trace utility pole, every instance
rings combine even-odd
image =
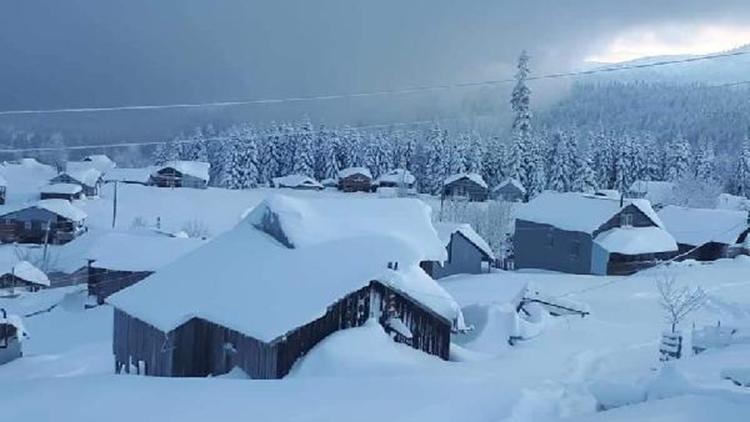
[[[117,198],[118,186],[118,181],[114,181],[114,188],[113,205],[112,226],[113,230],[115,228],[117,215],[117,204],[118,196]]]

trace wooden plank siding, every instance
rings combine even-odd
[[[144,279],[153,273],[152,271],[116,271],[93,267],[88,267],[87,281],[88,295],[96,297],[99,304],[103,304],[106,298],[115,293],[123,289],[131,286]]]
[[[356,173],[340,179],[338,183],[338,189],[344,192],[372,192],[372,179],[366,175]]]
[[[467,177],[463,177],[448,184],[445,184],[443,188],[443,194],[445,197],[456,198],[465,198],[471,201],[486,201],[488,197],[488,189],[485,187],[478,184]]]

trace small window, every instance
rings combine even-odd
[[[581,245],[579,241],[573,241],[571,244],[570,251],[571,258],[578,259],[580,255],[580,249]]]
[[[32,226],[32,222],[30,221],[25,221],[24,224],[24,228],[27,230],[31,230]]]
[[[624,213],[620,215],[620,226],[623,227],[632,227],[633,223],[633,214],[629,213]]]

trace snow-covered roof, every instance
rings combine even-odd
[[[68,161],[66,164],[66,171],[83,171],[89,169],[94,169],[98,171],[103,174],[115,168],[115,163],[107,158],[106,156],[101,156],[102,158],[93,159],[89,161],[85,159],[82,161]]]
[[[404,183],[408,185],[414,184],[416,180],[412,173],[407,170],[403,169],[393,169],[382,175],[377,178],[376,183],[384,183],[382,182],[397,184]]]
[[[209,172],[210,168],[210,164],[206,162],[194,161],[170,161],[153,169],[152,174],[155,174],[167,168],[171,168],[181,173],[181,174],[191,176],[206,181],[210,180]]]
[[[418,267],[418,263],[436,247],[444,257],[445,252],[431,225],[424,205],[414,200],[302,200],[276,196],[261,204],[233,229],[163,268],[136,285],[115,294],[107,300],[118,308],[164,331],[169,331],[194,317],[206,319],[269,343],[290,331],[324,315],[329,305],[376,280],[393,287],[449,320],[460,320],[460,307],[441,287]],[[266,210],[271,210],[280,220],[280,226],[296,247],[289,248],[255,226]],[[414,226],[430,228],[425,237],[407,240],[399,228],[407,220]],[[379,233],[367,227],[372,220],[376,227],[391,227],[390,231]],[[400,263],[397,271],[386,268],[391,261]],[[360,225],[353,224],[358,218]]]
[[[488,186],[482,177],[482,176],[476,173],[459,173],[450,176],[445,179],[444,184],[447,185],[464,178],[466,178],[479,185],[485,188],[489,187]]]
[[[301,174],[291,174],[286,176],[274,178],[272,180],[274,187],[285,187],[289,188],[304,187],[322,189],[323,185],[318,182],[314,179],[308,176]]]
[[[93,187],[97,185],[103,174],[98,170],[94,168],[85,168],[83,169],[79,169],[67,170],[61,174],[66,174],[73,179],[86,186]]]
[[[369,169],[365,167],[349,167],[339,171],[338,174],[339,179],[343,179],[356,174],[360,174],[365,176],[371,179],[372,175]]]
[[[82,187],[80,185],[67,183],[57,183],[42,187],[40,190],[41,193],[62,194],[76,194],[82,191]]]
[[[651,181],[637,180],[631,184],[629,191],[630,193],[649,200],[654,204],[664,204],[670,199],[673,194],[675,186],[673,182],[659,181]]]
[[[70,201],[63,199],[45,199],[38,202],[32,206],[47,210],[72,221],[83,221],[87,216],[85,212],[76,206],[72,205]]]
[[[618,253],[628,255],[634,255],[650,253],[656,253],[677,251],[678,248],[674,238],[665,230],[659,227],[653,226],[649,227],[617,227],[598,234],[593,241],[599,245],[610,253]]]
[[[7,274],[12,274],[16,277],[27,282],[48,287],[50,286],[50,281],[45,273],[27,261],[20,261],[13,265],[11,269],[5,272]]]
[[[647,200],[643,199],[625,199],[621,208],[620,203],[620,198],[614,199],[609,197],[571,192],[563,193],[552,191],[545,191],[520,208],[516,217],[522,220],[543,224],[548,224],[563,230],[593,233],[604,223],[621,211],[621,209],[631,204],[643,212],[656,226],[664,228],[662,222]]]
[[[56,175],[56,171],[53,167],[42,164],[33,159],[23,159],[18,162],[4,162],[0,167],[0,174],[7,182],[7,186],[11,187],[9,194],[17,197],[10,200],[27,200],[37,196],[40,187],[48,184],[50,179]]]
[[[525,194],[526,190],[524,186],[522,185],[520,181],[514,178],[507,178],[502,182],[495,187],[494,186],[493,191],[496,191],[505,187],[509,185],[511,185],[518,189],[521,192]]]
[[[106,181],[131,182],[142,183],[144,184],[148,182],[150,176],[153,171],[153,167],[147,167],[143,168],[114,168],[108,171],[102,178]]]
[[[21,317],[17,315],[12,314],[8,314],[4,317],[0,313],[0,324],[8,324],[16,327],[18,340],[21,341],[28,336],[28,332],[26,330]]]
[[[105,154],[92,154],[84,157],[83,161],[93,163],[96,168],[104,173],[116,167],[116,163],[112,160]]]
[[[712,241],[731,245],[736,243],[740,235],[749,228],[747,222],[748,216],[747,212],[721,209],[704,209],[675,206],[666,206],[658,214],[665,226],[666,230],[670,232],[679,243],[694,246],[699,246]]]
[[[444,246],[447,246],[451,240],[452,235],[455,233],[460,233],[468,240],[489,257],[489,259],[494,259],[493,251],[487,242],[474,230],[470,224],[455,223],[447,222],[436,222],[434,225],[440,239],[443,243]]]
[[[155,271],[206,243],[202,240],[189,238],[173,237],[155,234],[150,235],[123,233],[111,233],[100,237],[87,254],[87,259],[94,260],[92,267],[116,271]]]

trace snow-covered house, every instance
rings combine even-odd
[[[443,186],[443,196],[458,199],[467,199],[470,201],[485,201],[488,197],[488,186],[480,174],[473,173],[461,173],[452,175],[445,179]]]
[[[746,239],[749,230],[747,213],[742,211],[715,209],[708,209],[690,208],[671,205],[665,207],[658,212],[659,217],[663,222],[666,229],[676,240],[679,247],[680,259],[694,259],[700,261],[708,261],[732,256],[732,246],[743,243]]]
[[[50,280],[44,272],[32,264],[27,261],[19,261],[1,275],[0,276],[0,289],[7,289],[33,291],[37,291],[40,289],[50,287]]]
[[[85,225],[86,213],[73,205],[69,201],[61,199],[45,199],[30,205],[22,205],[11,208],[5,208],[0,215],[0,241],[4,243],[13,242],[45,244],[43,243],[60,244],[67,243],[85,232]]]
[[[397,188],[412,189],[415,187],[416,179],[410,171],[403,169],[393,169],[381,175],[375,180],[374,184],[378,189],[383,188]]]
[[[338,189],[345,192],[355,192],[359,191],[364,192],[370,192],[372,189],[373,178],[370,170],[364,167],[350,167],[339,171],[338,176]]]
[[[300,174],[293,174],[285,176],[271,179],[273,187],[278,188],[286,188],[300,190],[321,190],[325,187],[314,179],[308,176]]]
[[[80,184],[66,183],[57,183],[49,185],[40,188],[40,199],[62,199],[70,201],[74,200],[81,199],[83,194],[83,189]]]
[[[128,184],[134,184],[147,185],[149,182],[152,171],[153,173],[153,168],[147,167],[142,168],[114,168],[105,173],[102,180],[106,183],[111,183],[116,182]]]
[[[517,215],[513,242],[515,267],[519,269],[526,268],[536,268],[580,274],[629,274],[675,256],[678,249],[677,244],[647,200],[639,199],[617,199],[601,196],[576,193],[561,193],[546,191],[536,197],[522,208]]]
[[[445,259],[445,250],[430,222],[429,207],[416,200],[364,198],[328,199],[299,199],[274,195],[263,201],[234,228],[134,285],[111,296],[107,301],[115,307],[113,346],[117,370],[163,376],[200,376],[224,374],[237,367],[253,378],[280,378],[286,375],[296,360],[328,335],[341,329],[363,325],[368,320],[378,321],[398,341],[444,359],[448,358],[451,329],[464,327],[459,305],[418,266],[420,261]]]
[[[478,274],[484,272],[489,272],[490,266],[495,259],[492,249],[482,237],[468,224],[437,222],[434,226],[447,252],[447,259],[443,261],[423,261],[420,266],[433,278],[437,279],[456,274]]]
[[[162,234],[152,232],[141,234],[111,233],[99,238],[87,254],[88,265],[87,280],[89,295],[96,297],[98,303],[103,303],[107,297],[123,289],[135,284],[167,265],[204,244],[204,240],[169,236]]]
[[[87,196],[98,196],[99,188],[102,178],[102,174],[99,170],[92,168],[88,168],[86,169],[66,170],[66,171],[57,175],[50,180],[50,184],[77,184],[83,189],[83,193]]]
[[[628,196],[632,198],[641,198],[649,200],[654,208],[658,209],[668,204],[674,195],[675,184],[671,182],[661,181],[651,181],[637,180],[631,184],[628,190]]]
[[[493,188],[491,192],[491,196],[493,199],[511,202],[522,202],[525,200],[527,191],[520,181],[514,178],[508,178]]]
[[[171,161],[155,168],[150,175],[149,184],[160,187],[184,187],[206,189],[210,178],[209,174],[210,164],[205,162],[193,161]]]
[[[22,341],[27,335],[20,316],[8,314],[5,309],[0,308],[0,365],[7,363],[22,356]]]

